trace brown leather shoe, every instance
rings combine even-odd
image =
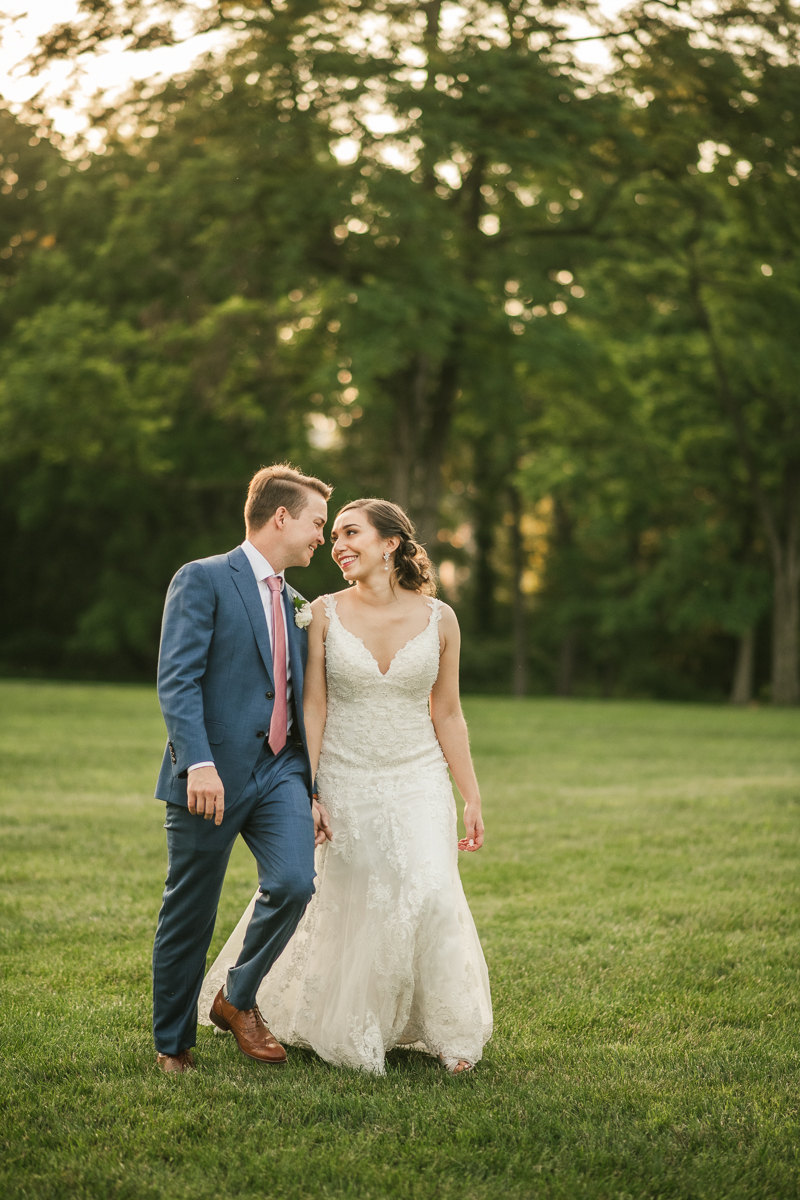
[[[221,988],[214,1001],[209,1015],[212,1022],[219,1028],[233,1033],[241,1052],[247,1056],[266,1065],[285,1065],[287,1058],[286,1051],[275,1039],[265,1024],[257,1006],[249,1010],[238,1010],[225,999]]]
[[[186,1071],[195,1069],[196,1065],[191,1050],[185,1049],[176,1055],[157,1054],[157,1066],[165,1073],[185,1073]]]

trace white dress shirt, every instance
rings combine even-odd
[[[285,581],[284,572],[275,572],[269,563],[247,538],[241,546],[253,570],[258,586],[262,602],[271,649],[274,653],[272,618],[272,593],[266,582],[268,578],[277,574]],[[288,634],[288,624],[284,608],[284,633],[285,637],[287,708],[287,735],[291,730],[293,722],[292,715],[292,689]],[[212,759],[194,764],[188,768],[188,772],[201,767],[215,765]]]

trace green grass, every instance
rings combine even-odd
[[[9,1198],[341,1197],[464,1200],[792,1197],[800,1193],[798,964],[798,818],[800,814],[800,713],[678,705],[477,699],[467,703],[489,837],[484,852],[462,862],[462,875],[486,951],[493,987],[497,1030],[475,1075],[454,1081],[421,1055],[393,1052],[387,1078],[375,1079],[331,1068],[306,1052],[290,1051],[290,1067],[276,1074],[242,1058],[231,1040],[200,1029],[195,1075],[168,1079],[156,1071],[150,1037],[149,956],[166,862],[161,806],[150,798],[164,737],[151,689],[2,683],[0,687],[0,881],[2,885],[2,1068],[0,1072],[0,1195]],[[215,954],[253,891],[256,872],[242,846],[232,859],[211,954]]]

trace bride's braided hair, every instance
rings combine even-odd
[[[435,569],[423,546],[415,540],[415,527],[403,509],[391,502],[375,498],[362,498],[344,506],[339,513],[354,509],[363,511],[381,538],[398,537],[399,544],[393,555],[394,575],[402,588],[432,596],[436,594]]]

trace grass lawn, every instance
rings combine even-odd
[[[1,949],[0,1196],[11,1198],[341,1197],[475,1200],[528,1198],[793,1198],[800,1194],[800,1086],[798,820],[800,816],[800,712],[668,704],[476,699],[466,702],[489,833],[483,853],[462,858],[462,874],[485,949],[493,986],[496,1032],[475,1075],[453,1080],[422,1055],[394,1052],[386,1079],[339,1071],[296,1049],[283,1073],[244,1060],[231,1039],[199,1031],[196,1074],[170,1079],[156,1072],[150,1034],[149,958],[166,862],[162,806],[150,798],[165,735],[152,689],[0,683]],[[254,864],[241,844],[232,858],[211,955],[215,955],[255,888]]]

